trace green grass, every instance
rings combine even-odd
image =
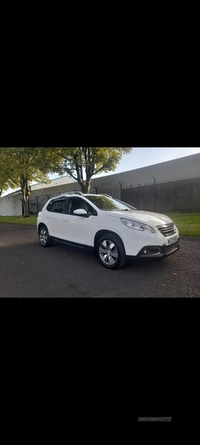
[[[37,217],[37,215],[32,215],[32,216],[25,218],[24,218],[21,216],[0,216],[0,223],[8,223],[17,224],[32,225],[36,225]]]
[[[189,236],[200,237],[200,213],[170,213],[166,212],[165,214],[169,216],[177,226],[179,231],[180,235],[185,236]],[[0,223],[24,224],[29,225],[36,225],[37,218],[37,214],[33,216],[28,217],[30,218],[24,218],[21,216],[9,216],[11,217],[4,216],[0,216]]]
[[[185,236],[189,236],[200,237],[200,213],[167,213],[166,211],[166,215],[169,216],[176,225],[179,231],[180,235]]]

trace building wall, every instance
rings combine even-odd
[[[70,180],[67,176],[66,179],[62,178],[54,180],[49,184],[42,183],[35,185],[31,187],[31,194],[29,200],[29,209],[30,213],[37,214],[37,212],[41,210],[49,198],[50,197],[56,196],[60,193],[68,191],[80,190],[80,188],[76,181]],[[5,216],[22,216],[22,208],[21,193],[22,192],[18,191],[5,196],[0,200],[0,215]]]
[[[123,188],[128,187],[135,187],[154,184],[154,177],[157,183],[161,183],[172,182],[186,179],[199,178],[200,176],[200,153],[196,154],[177,159],[153,165],[120,173],[102,177],[101,176],[97,178],[93,177],[91,189],[91,193],[95,193],[95,189],[94,186],[98,186],[99,188],[98,192],[101,193],[103,189],[107,189],[110,187],[118,187],[119,183],[123,183]]]
[[[22,215],[22,201],[20,200],[21,196],[21,194],[13,194],[15,195],[10,195],[3,197],[0,201],[0,215],[3,216],[18,216]]]
[[[189,179],[152,185],[129,188],[122,189],[122,200],[129,203],[137,208],[147,210],[159,212],[174,212],[178,211],[187,212],[200,212],[200,178],[196,178],[192,179]]]

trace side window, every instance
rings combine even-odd
[[[68,213],[71,215],[73,215],[74,210],[76,210],[82,208],[84,209],[84,203],[82,199],[74,197],[75,198],[70,198],[69,202]]]
[[[51,201],[48,206],[47,209],[48,211],[56,213],[63,213],[64,209],[65,200],[54,200],[56,201]]]
[[[71,197],[69,201],[68,214],[73,215],[74,210],[80,209],[84,209],[87,213],[88,216],[95,215],[96,213],[92,206],[89,204],[84,200],[80,198],[74,197],[72,199]]]
[[[89,203],[88,204],[85,200],[84,205],[85,203],[84,208],[87,212],[88,216],[95,215],[96,217],[97,213],[96,211]]]

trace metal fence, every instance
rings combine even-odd
[[[123,188],[123,184],[119,183],[119,187],[113,187],[103,188],[97,187],[90,191],[91,193],[104,194],[110,195],[114,198],[120,199],[140,209],[141,209],[159,212],[172,211],[195,212],[200,211],[200,178],[195,178],[193,179],[182,180],[171,182],[163,183],[132,187]],[[29,207],[30,213],[36,214],[41,210],[49,198],[59,195],[57,191],[56,193],[39,195],[39,197],[31,195],[29,203]]]
[[[193,179],[181,180],[177,181],[150,185],[131,188],[126,188],[122,190],[122,200],[140,209],[141,209],[159,212],[166,212],[164,211],[173,212],[200,212],[200,178],[195,178]]]

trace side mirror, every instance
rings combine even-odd
[[[73,214],[79,216],[87,216],[87,214],[86,210],[79,208],[81,209],[77,209],[73,211]]]

